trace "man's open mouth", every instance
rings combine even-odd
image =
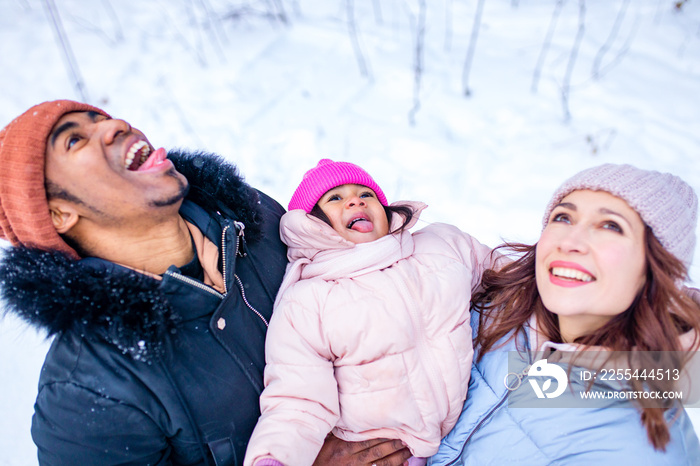
[[[148,158],[152,150],[146,141],[140,140],[132,145],[129,149],[126,155],[124,165],[127,170],[135,171],[148,160]]]

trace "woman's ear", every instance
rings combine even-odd
[[[71,203],[58,199],[53,199],[49,201],[49,210],[52,221],[57,233],[64,234],[71,230],[76,224],[80,218],[78,212]]]

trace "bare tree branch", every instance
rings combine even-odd
[[[476,44],[482,17],[485,0],[478,0],[476,13],[475,13],[473,26],[467,53],[465,60],[462,78],[463,92],[465,96],[469,96],[472,94],[468,83],[471,66],[475,52]]]
[[[407,16],[412,29],[416,29],[416,18],[410,6],[406,1],[407,0],[402,0],[401,5]]]
[[[208,65],[205,52],[204,51],[201,28],[199,27],[199,23],[195,9],[194,0],[190,0],[185,6],[187,12],[189,17],[189,20],[192,25],[192,29],[196,36],[194,48],[197,56],[201,65],[205,67]]]
[[[269,10],[277,10],[277,13],[273,15],[278,18],[283,24],[288,24],[288,17],[285,10],[281,0],[270,0],[272,4]]]
[[[107,43],[112,46],[123,40],[123,36],[121,30],[116,30],[113,35],[104,29],[101,24],[97,24],[82,17],[71,15],[69,11],[64,17],[66,17],[68,21],[78,25],[86,31],[89,31],[102,38]],[[111,17],[111,13],[108,10],[107,15]],[[114,21],[118,28],[118,21]]]
[[[427,7],[426,0],[418,0],[419,9],[417,21],[414,61],[414,83],[413,106],[409,113],[409,122],[413,127],[415,124],[415,116],[420,108],[420,92],[423,67],[424,43],[426,16]]]
[[[607,73],[616,65],[620,63],[631,47],[632,42],[638,30],[640,22],[639,17],[637,17],[631,30],[623,45],[613,59],[608,63],[600,68],[598,75],[601,77]]]
[[[112,21],[114,26],[115,32],[115,37],[117,41],[122,41],[124,38],[123,29],[120,22],[118,17],[110,1],[111,0],[103,0],[103,4],[108,13],[108,15]]]
[[[76,60],[64,29],[56,6],[53,0],[44,0],[44,6],[52,24],[56,38],[59,43],[63,53],[64,62],[68,72],[72,79],[79,95],[83,102],[89,103],[86,89]]]
[[[571,78],[585,30],[585,0],[579,0],[579,23],[576,37],[570,53],[569,59],[563,81],[561,91],[562,105],[564,113],[564,121],[569,121],[571,117],[569,107],[570,84]]]
[[[590,149],[592,155],[596,155],[608,149],[615,138],[616,134],[616,130],[613,128],[604,128],[593,134],[588,134],[585,139]]]
[[[382,24],[383,20],[382,15],[381,4],[379,0],[373,0],[373,7],[375,18],[377,24]]]
[[[185,50],[189,51],[202,67],[208,65],[205,58],[203,55],[200,47],[193,47],[179,29],[176,22],[170,16],[167,5],[159,2],[164,16],[168,25],[174,32],[174,36],[181,44]]]
[[[533,74],[533,78],[531,86],[531,90],[533,93],[537,93],[541,71],[545,61],[560,14],[565,0],[557,0],[548,28]]]
[[[446,0],[445,5],[445,30],[444,49],[447,51],[451,50],[452,41],[452,37],[453,29],[452,31],[453,4],[453,0]]]
[[[300,4],[299,4],[298,0],[292,0],[292,9],[295,15],[297,16],[301,16],[302,13]]]
[[[600,65],[605,54],[609,51],[619,32],[622,23],[626,15],[628,5],[630,0],[623,0],[612,28],[608,37],[597,53],[592,66],[592,75],[595,80],[599,78]]]
[[[346,10],[348,29],[351,41],[358,63],[361,75],[371,79],[369,68],[366,62],[359,40],[356,25],[354,14],[354,0],[346,0]]]
[[[209,33],[210,41],[219,56],[222,63],[226,63],[227,61],[222,44],[221,36],[225,38],[225,36],[219,25],[219,21],[214,16],[208,0],[199,0],[199,3],[206,17],[205,28]]]

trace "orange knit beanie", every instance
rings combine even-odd
[[[58,120],[66,113],[92,111],[110,117],[104,111],[90,105],[67,100],[58,100],[35,105],[15,119],[0,131],[0,237],[9,241],[15,246],[23,246],[63,252],[76,259],[80,258],[77,252],[61,239],[54,227],[50,215],[45,189],[45,157],[47,140],[52,129]]]

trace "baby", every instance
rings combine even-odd
[[[260,399],[262,413],[248,446],[244,465],[311,466],[329,432],[349,442],[377,438],[400,438],[414,455],[409,464],[425,464],[425,458],[437,452],[441,438],[451,430],[460,414],[467,392],[473,354],[469,313],[471,292],[479,285],[482,271],[494,267],[492,250],[452,225],[432,224],[414,233],[408,232],[427,205],[416,202],[402,202],[389,205],[383,191],[363,169],[353,164],[324,159],[307,172],[290,200],[289,211],[281,218],[280,235],[288,247],[289,265],[277,298],[266,340],[265,388]]]

